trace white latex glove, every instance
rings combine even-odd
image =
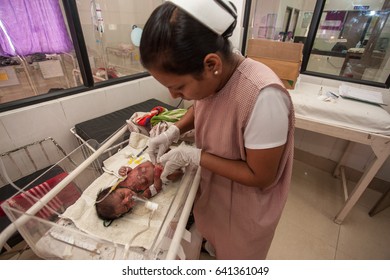
[[[199,166],[200,162],[201,154],[201,149],[189,146],[182,145],[172,150],[165,154],[160,157],[161,162],[164,166],[164,169],[161,175],[161,178],[164,183],[168,181],[166,177],[178,169],[186,166],[191,165]]]
[[[179,140],[180,136],[180,131],[178,127],[174,125],[171,125],[166,131],[155,137],[151,138],[150,139],[148,143],[148,152],[150,159],[151,160],[153,164],[155,164],[160,161],[160,157],[166,152],[172,143],[176,143]]]

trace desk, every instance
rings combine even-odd
[[[353,190],[349,195],[346,192],[346,200],[342,208],[334,218],[335,223],[341,224],[345,218],[359,199],[369,184],[390,154],[390,115],[384,109],[379,106],[373,105],[351,100],[341,99],[332,104],[322,101],[318,97],[318,93],[320,89],[320,85],[301,83],[294,90],[290,90],[296,113],[296,127],[301,129],[319,133],[349,141],[349,144],[339,161],[334,173],[336,175],[341,173],[343,181],[344,189],[346,189],[345,182],[346,181],[342,171],[349,151],[352,143],[356,142],[370,146],[374,154],[374,158],[368,166]],[[324,94],[328,90],[332,90],[338,92],[337,88],[323,87]]]

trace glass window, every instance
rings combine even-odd
[[[6,0],[1,2],[0,25],[0,104],[53,92],[72,87],[72,65],[74,58],[73,44],[69,34],[61,3],[56,1],[36,1]]]
[[[257,39],[255,38],[285,41],[304,42],[307,35],[315,4],[315,1],[311,0],[301,1],[278,1],[256,0],[252,2],[251,8],[250,23],[248,34],[248,38]]]
[[[313,75],[382,87],[390,87],[390,70],[390,23],[388,19],[390,10],[390,0],[376,1],[361,1],[357,2],[352,0],[310,0],[292,1],[288,0],[278,1],[254,0],[251,5],[250,20],[247,39],[262,39],[277,40],[287,42],[300,42],[305,44],[301,73]]]
[[[158,1],[154,0],[134,0],[130,1],[112,0],[98,0],[94,1],[77,1],[77,8],[79,13],[90,64],[95,83],[107,80],[139,73],[145,71],[140,62],[139,48],[139,42],[142,29],[147,19],[156,6],[162,4],[162,0]]]
[[[327,0],[324,7],[308,62],[306,70],[319,73],[323,73],[350,79],[384,84],[389,77],[390,69],[389,61],[390,47],[389,43],[390,37],[390,22],[388,21],[389,11],[386,7],[389,1],[371,1],[369,5],[355,5],[356,1],[347,0],[339,1],[333,1]]]
[[[2,0],[0,18],[0,111],[11,109],[55,98],[72,93],[83,91],[105,81],[104,86],[114,83],[125,81],[139,77],[139,72],[148,75],[141,65],[138,47],[143,26],[154,8],[161,4],[164,0],[80,0],[37,1],[17,0]]]

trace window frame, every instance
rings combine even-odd
[[[82,29],[82,27],[78,11],[76,0],[62,0],[65,16],[69,29],[79,67],[83,82],[83,85],[61,90],[54,92],[30,97],[8,102],[0,105],[0,113],[11,110],[21,108],[40,103],[53,100],[64,97],[114,85],[139,79],[150,76],[150,75],[147,71],[131,75],[108,80],[95,83],[93,78],[92,71],[88,57],[87,47],[85,41]]]
[[[150,76],[148,72],[144,72],[96,83],[94,81],[90,64],[89,62],[87,49],[78,12],[76,0],[62,0],[65,15],[74,47],[83,81],[83,85],[61,90],[51,93],[35,96],[0,104],[0,113],[6,111],[24,107],[64,97],[114,85],[139,79]],[[390,73],[385,83],[381,83],[364,80],[360,80],[344,77],[310,71],[306,70],[319,25],[322,13],[325,6],[326,0],[317,0],[314,9],[308,34],[303,50],[303,56],[300,74],[302,74],[319,77],[354,83],[383,88],[390,88]],[[247,40],[252,0],[246,0],[243,17],[243,29],[241,49],[244,55],[246,52]]]
[[[319,77],[331,79],[348,82],[371,86],[383,88],[390,88],[390,73],[385,83],[381,83],[372,81],[364,80],[359,80],[351,78],[333,75],[315,72],[307,70],[307,66],[309,61],[310,56],[314,43],[321,18],[325,6],[326,0],[317,0],[316,3],[307,37],[304,46],[302,63],[300,73],[302,74]]]
[[[323,11],[325,6],[326,0],[317,0],[315,6],[313,13],[309,30],[306,39],[303,50],[303,55],[300,73],[301,74],[342,81],[359,84],[377,87],[384,88],[390,88],[390,73],[385,83],[374,82],[374,81],[361,80],[322,73],[307,70],[307,67],[318,29]],[[248,35],[248,29],[250,18],[250,13],[252,2],[252,0],[247,0],[245,5],[244,22],[244,29],[242,47],[241,49],[243,54],[245,54],[247,45]]]

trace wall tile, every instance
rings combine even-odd
[[[108,113],[107,99],[105,93],[105,89],[100,89],[88,92],[63,98],[60,99],[61,105],[68,122],[69,126],[73,126],[77,123],[97,117]]]
[[[33,106],[28,107],[22,110],[16,110],[2,117],[1,118],[3,124],[8,133],[11,140],[14,144],[17,147],[48,137],[52,137],[60,143],[60,145],[65,145],[70,139],[69,125],[61,106],[60,102],[56,101],[52,101]]]
[[[172,98],[168,90],[152,77],[150,77],[140,80],[140,88],[142,95],[144,99],[155,98],[170,105],[175,106],[180,102],[180,99],[176,99]]]
[[[113,86],[109,87],[105,92],[107,101],[107,108],[109,112],[116,111],[132,105],[141,101],[143,97],[140,91],[140,83],[137,79],[136,81],[132,81],[124,84],[120,84]]]
[[[9,136],[7,131],[2,121],[2,119],[0,119],[0,144],[1,142],[0,149],[0,153],[2,153],[13,149],[16,148],[15,144]]]
[[[306,83],[311,83],[321,85],[322,83],[323,78],[315,77],[316,76],[302,75],[301,73],[300,78],[301,76],[300,81]]]

